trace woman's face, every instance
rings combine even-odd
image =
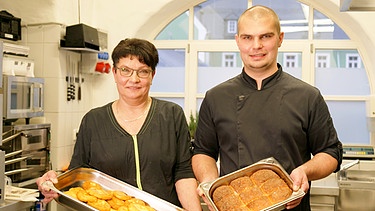
[[[147,99],[148,95],[153,78],[153,76],[151,68],[145,64],[139,62],[138,57],[133,56],[129,56],[124,58],[120,58],[119,62],[112,69],[112,70],[119,94],[119,98],[124,98],[128,100],[138,100]],[[145,76],[141,74],[144,77],[139,77],[138,71],[150,71],[149,75],[145,77]],[[133,73],[129,76],[124,76],[123,71],[130,73],[129,71]]]

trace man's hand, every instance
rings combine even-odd
[[[300,166],[292,171],[290,175],[290,176],[293,181],[293,191],[297,191],[300,189],[304,191],[305,193],[308,191],[309,187],[308,177],[302,167]],[[302,200],[303,197],[302,197],[295,200],[288,203],[287,202],[286,209],[291,209],[299,205]]]

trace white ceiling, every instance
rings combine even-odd
[[[373,0],[340,0],[340,11],[344,12],[347,11],[375,11],[375,1]]]

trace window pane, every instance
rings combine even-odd
[[[231,1],[225,0],[208,0],[194,7],[194,39],[197,40],[227,39],[234,39],[234,35],[236,34],[236,29],[232,28],[237,26],[232,22],[235,21],[236,23],[239,17],[247,8],[248,4],[248,0],[235,0]]]
[[[278,55],[278,64],[279,62],[282,66],[284,71],[292,75],[297,78],[302,79],[302,66],[301,68],[302,62],[302,53],[300,52],[279,52]]]
[[[364,68],[357,50],[316,50],[316,60],[324,60],[324,54],[326,58],[331,60],[324,62],[319,62],[315,64],[315,86],[319,88],[323,95],[369,95],[370,91],[368,79],[366,72]],[[327,66],[322,65],[323,63]]]
[[[345,32],[336,24],[329,18],[324,15],[318,11],[314,9],[314,25],[313,29],[314,39],[349,39]]]
[[[309,7],[295,0],[283,0],[281,4],[279,0],[271,0],[267,1],[261,0],[253,0],[253,5],[263,5],[272,8],[276,12],[279,17],[281,26],[281,30],[285,33],[284,39],[308,39],[308,25]]]
[[[156,38],[156,40],[187,40],[188,38],[189,13],[188,11],[183,13],[167,25],[159,34]]]
[[[218,84],[227,80],[241,73],[242,67],[242,63],[238,52],[198,52],[198,62],[199,60],[198,69],[198,77],[197,92],[204,95],[206,91],[211,88]],[[229,55],[233,55],[233,61],[237,61],[235,63],[231,63],[230,62],[231,66],[224,66],[229,63],[222,62],[222,59]]]
[[[158,49],[159,57],[159,63],[156,69],[156,73],[153,80],[153,83],[150,90],[152,92],[167,92],[180,93],[184,92],[185,76],[185,50],[181,49],[169,50],[162,50]]]
[[[345,144],[361,144],[370,145],[370,138],[369,131],[367,127],[366,110],[366,103],[361,101],[356,101],[352,102],[348,101],[327,101],[327,104],[334,122],[335,127],[337,131],[340,140]]]

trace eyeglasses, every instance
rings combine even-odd
[[[130,77],[133,73],[135,71],[138,77],[141,78],[145,78],[149,77],[149,76],[152,71],[153,70],[145,69],[136,70],[132,69],[123,67],[119,68],[121,67],[116,67],[115,66],[116,70],[120,70],[120,75],[124,77]]]

